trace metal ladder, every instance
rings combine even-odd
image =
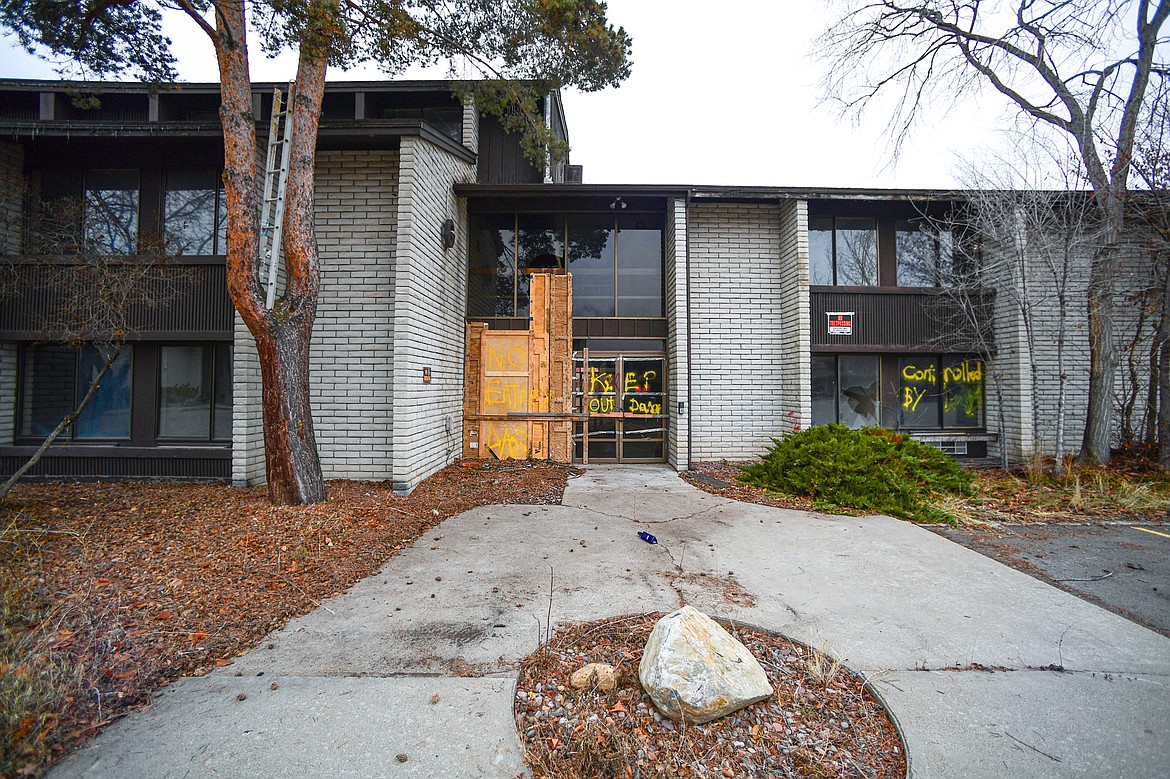
[[[289,168],[289,156],[293,131],[293,83],[289,82],[287,90],[288,101],[282,104],[282,91],[278,88],[274,90],[267,151],[264,186],[260,217],[261,225],[258,251],[260,262],[268,262],[266,308],[270,310],[274,307],[276,294],[278,262],[282,253],[282,238],[285,198]]]

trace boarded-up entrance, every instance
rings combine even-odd
[[[535,272],[531,277],[530,296],[531,318],[528,331],[491,330],[485,322],[467,324],[464,409],[464,457],[471,459],[548,459],[568,463],[572,456],[572,317],[572,294],[571,275]]]

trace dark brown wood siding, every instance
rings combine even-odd
[[[157,303],[134,305],[129,317],[129,340],[161,340],[177,338],[207,340],[232,340],[233,312],[226,286],[225,268],[221,260],[212,260],[207,264],[181,264],[159,266],[156,278],[150,279],[148,297]],[[55,262],[45,261],[11,260],[5,271],[14,274],[16,293],[0,307],[0,340],[37,340],[46,332],[46,323],[63,321],[68,296],[65,289],[79,277],[72,272],[78,267],[65,260]]]
[[[814,351],[829,352],[978,352],[991,343],[994,291],[983,289],[959,294],[944,290],[915,290],[851,291],[813,287],[810,296],[811,322],[811,343]],[[853,335],[829,335],[827,312],[853,312]]]
[[[482,117],[480,123],[477,177],[480,183],[489,184],[519,184],[543,182],[543,176],[522,153],[518,134],[506,133],[495,117]]]

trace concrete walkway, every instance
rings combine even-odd
[[[1170,775],[1170,640],[906,522],[880,517],[837,517],[737,503],[697,491],[663,467],[593,466],[568,485],[562,506],[491,506],[449,519],[347,593],[272,635],[236,663],[203,678],[181,680],[158,696],[153,706],[117,723],[49,774],[60,777],[515,777],[525,770],[511,715],[516,661],[536,649],[548,610],[551,571],[553,623],[676,608],[681,598],[710,613],[775,630],[840,656],[852,670],[872,676],[905,734],[913,777],[1164,777]],[[736,583],[757,598],[754,608],[737,605],[693,576],[680,576],[671,555],[686,574],[706,573]],[[656,534],[663,546],[648,546],[635,535],[642,528]]]

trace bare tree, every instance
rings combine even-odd
[[[1088,463],[1106,463],[1110,455],[1113,389],[1117,358],[1113,330],[1114,282],[1117,248],[1121,241],[1138,122],[1151,81],[1160,82],[1167,75],[1167,65],[1156,56],[1162,28],[1170,11],[1170,0],[1016,0],[1011,4],[985,0],[883,0],[850,11],[819,38],[818,47],[826,59],[825,93],[857,116],[882,96],[894,99],[889,126],[897,154],[917,120],[938,100],[950,104],[988,86],[1005,98],[1018,117],[1038,128],[1048,128],[1072,140],[1106,229],[1103,243],[1092,258],[1087,294],[1090,359],[1089,403],[1080,457]]]
[[[45,437],[35,452],[0,487],[0,501],[43,457],[50,447],[78,423],[111,372],[126,364],[122,359],[129,339],[133,339],[149,312],[170,302],[191,276],[184,268],[167,262],[175,250],[160,237],[138,235],[136,220],[128,218],[128,211],[137,212],[137,202],[128,203],[119,190],[91,189],[82,202],[68,198],[46,203],[31,203],[29,218],[21,220],[19,212],[6,212],[6,216],[20,220],[22,229],[9,227],[5,233],[23,232],[25,257],[0,264],[0,299],[7,305],[18,305],[22,296],[50,301],[44,306],[27,308],[42,343],[69,350],[66,354],[79,372],[73,386],[59,388],[68,394],[76,387],[82,394]],[[78,359],[71,353],[83,351]]]

